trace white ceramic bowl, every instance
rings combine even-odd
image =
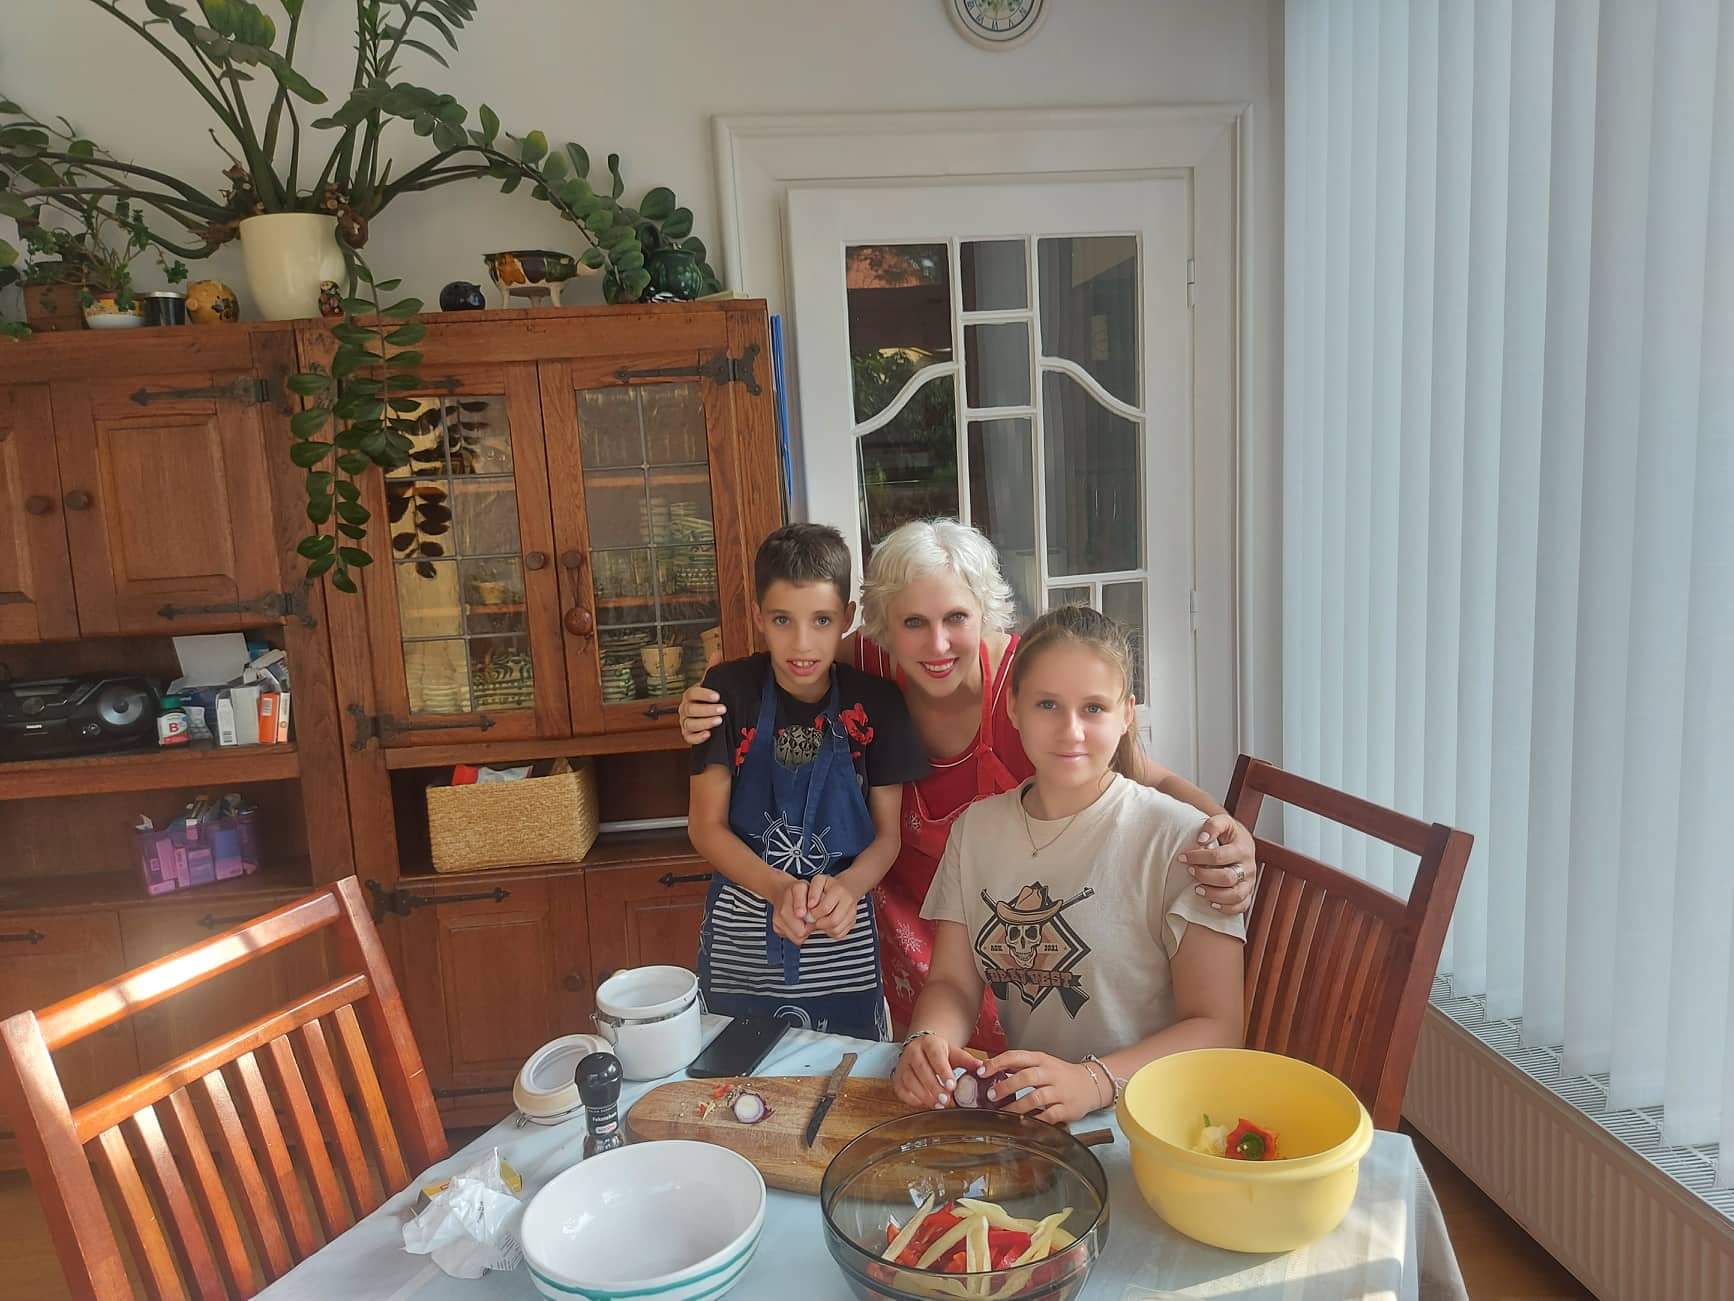
[[[629,1297],[633,1301],[706,1301],[723,1296],[746,1269],[756,1249],[764,1223],[766,1195],[762,1176],[745,1158],[723,1148],[703,1142],[672,1140],[629,1145],[585,1160],[552,1179],[531,1201],[522,1217],[518,1237],[538,1292],[554,1301]]]
[[[595,1022],[620,1060],[625,1079],[637,1081],[660,1079],[686,1068],[702,1049],[702,1029],[697,976],[683,967],[660,965],[618,971],[597,988]]]

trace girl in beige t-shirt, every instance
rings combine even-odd
[[[1073,1120],[1112,1103],[1126,1077],[1156,1057],[1185,1049],[1242,1044],[1243,922],[1206,905],[1175,857],[1195,840],[1204,819],[1197,811],[1122,776],[1134,745],[1130,645],[1120,625],[1088,607],[1064,606],[1045,615],[1025,634],[1013,665],[1011,714],[1036,773],[1019,789],[973,804],[955,824],[921,914],[937,923],[931,972],[917,1003],[893,1080],[899,1097],[913,1106],[948,1106],[957,1066],[988,1076],[1009,1071],[991,1097],[1027,1091],[1006,1108],[1053,1122]],[[1011,1050],[982,1063],[962,1050],[986,986],[994,992]]]

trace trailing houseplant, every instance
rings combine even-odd
[[[693,216],[666,187],[655,187],[629,207],[618,155],[608,156],[606,177],[593,175],[589,153],[575,142],[556,149],[541,130],[509,133],[486,103],[473,114],[452,96],[402,79],[402,62],[412,55],[444,67],[478,8],[477,0],[355,0],[355,60],[348,92],[327,114],[302,120],[330,98],[294,66],[305,0],[277,0],[284,26],[251,0],[200,0],[195,7],[164,0],[87,0],[122,24],[188,82],[217,119],[212,135],[229,159],[223,193],[213,194],[171,174],[118,158],[66,127],[55,129],[0,94],[0,214],[28,218],[44,203],[81,213],[115,214],[120,200],[150,217],[149,241],[176,258],[202,258],[239,235],[253,216],[296,212],[330,216],[348,257],[350,282],[332,370],[296,377],[297,390],[312,402],[299,416],[291,454],[308,472],[308,516],[316,531],[302,543],[312,577],[330,570],[339,589],[355,590],[351,570],[367,560],[361,547],[338,545],[327,526],[349,543],[364,539],[369,520],[356,480],[373,467],[394,468],[407,456],[414,403],[402,395],[417,386],[418,300],[384,301],[395,281],[376,281],[362,254],[372,221],[398,197],[451,184],[488,179],[508,194],[525,186],[575,227],[585,244],[585,265],[604,270],[604,293],[610,302],[637,301],[652,292],[651,258],[696,266],[691,288],[719,288],[702,243],[692,236]],[[383,137],[392,121],[405,121],[430,145],[426,156],[400,168]],[[0,241],[0,264],[18,254]]]

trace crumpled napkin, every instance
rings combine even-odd
[[[492,1148],[472,1166],[453,1175],[447,1187],[434,1196],[426,1207],[403,1226],[404,1248],[412,1254],[428,1254],[446,1274],[462,1279],[478,1279],[489,1269],[512,1270],[521,1262],[521,1249],[511,1228],[522,1206],[503,1181],[499,1151]]]

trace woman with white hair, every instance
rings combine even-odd
[[[932,957],[933,924],[919,916],[953,822],[970,803],[1014,788],[1034,773],[1007,710],[1010,669],[1017,646],[1012,595],[992,543],[979,530],[951,519],[905,523],[877,545],[867,567],[861,604],[862,625],[841,650],[857,667],[897,681],[933,766],[930,775],[903,788],[901,853],[877,890],[884,982],[895,1028],[905,1029]],[[1196,847],[1181,855],[1207,904],[1225,913],[1243,912],[1250,904],[1256,872],[1252,837],[1207,793],[1140,753],[1135,779],[1211,815]],[[715,692],[695,684],[681,698],[682,736],[695,745],[717,726],[725,710]],[[972,1042],[983,1050],[1002,1051],[1005,1045],[990,996]]]

